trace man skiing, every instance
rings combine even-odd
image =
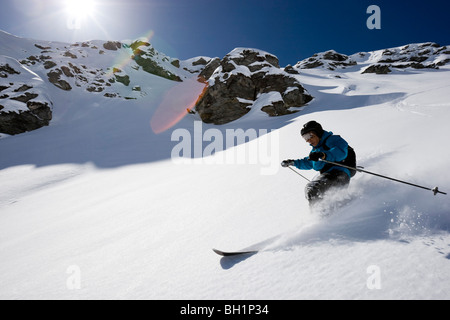
[[[315,121],[310,121],[305,124],[301,130],[301,134],[304,140],[312,146],[312,150],[308,157],[296,160],[285,160],[280,164],[284,167],[294,166],[299,169],[304,170],[308,170],[313,169],[320,172],[319,176],[307,184],[305,188],[305,194],[306,198],[309,202],[310,206],[314,206],[318,202],[323,199],[324,195],[330,188],[335,187],[339,188],[348,186],[351,177],[354,175],[355,171],[336,165],[331,164],[320,160],[326,160],[331,162],[343,164],[347,166],[356,167],[356,158],[353,150],[343,138],[328,131],[324,131],[321,125]]]

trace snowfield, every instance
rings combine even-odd
[[[166,94],[180,83],[148,75],[149,94],[137,100],[110,99],[75,88],[70,92],[64,92],[47,83],[53,102],[53,119],[49,127],[14,136],[0,135],[0,299],[450,299],[450,197],[361,173],[352,179],[349,189],[333,196],[348,203],[325,218],[311,213],[302,191],[307,181],[278,164],[284,159],[305,157],[311,148],[300,137],[300,128],[309,120],[319,121],[324,128],[342,136],[356,151],[359,165],[370,171],[448,192],[450,185],[448,138],[450,134],[450,66],[432,70],[405,69],[386,75],[360,74],[367,66],[363,60],[353,67],[335,71],[321,69],[301,70],[298,79],[315,99],[298,113],[272,118],[255,108],[241,119],[224,126],[201,124],[197,115],[189,114],[165,131],[154,133],[150,124]],[[205,158],[173,159],[173,151],[185,140],[173,133],[191,133],[192,156],[196,157],[194,143]],[[244,145],[226,141],[228,132],[256,132],[256,138]],[[258,254],[224,258],[213,253],[212,248],[228,251],[255,248],[262,250]],[[234,146],[214,153],[212,136]],[[304,175],[310,179],[316,174],[305,170]]]

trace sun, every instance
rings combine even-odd
[[[65,0],[66,4],[65,5],[67,13],[72,17],[76,19],[80,19],[93,15],[95,7],[95,2],[92,0]]]
[[[95,0],[64,0],[65,10],[67,14],[67,28],[71,30],[77,30],[81,29],[86,23],[88,18],[95,19],[94,15],[95,7]]]

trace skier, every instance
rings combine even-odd
[[[324,131],[321,125],[315,121],[310,121],[305,124],[301,130],[301,136],[312,146],[312,150],[308,157],[302,159],[292,160],[291,159],[282,161],[281,165],[284,167],[294,166],[299,169],[304,170],[308,170],[313,169],[320,172],[319,176],[307,184],[305,188],[305,196],[312,208],[323,199],[324,195],[330,188],[335,187],[340,188],[348,186],[351,177],[354,175],[355,171],[339,166],[320,161],[320,159],[343,164],[352,167],[356,167],[356,157],[354,151],[343,138],[328,131]]]

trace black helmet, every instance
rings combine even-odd
[[[313,132],[320,138],[321,138],[324,131],[322,127],[318,122],[314,121],[310,121],[306,123],[301,130],[301,134],[302,136],[307,133],[309,132]]]

